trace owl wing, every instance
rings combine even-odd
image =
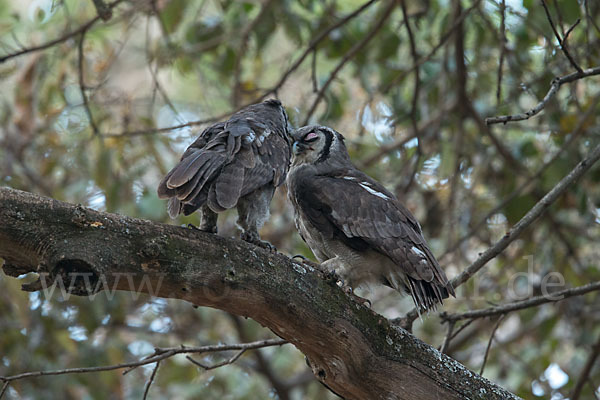
[[[161,181],[158,188],[158,195],[162,198],[170,198],[168,209],[170,216],[174,218],[179,213],[190,214],[206,203],[214,211],[219,212],[234,207],[240,197],[253,191],[270,182],[278,185],[285,176],[289,163],[289,146],[284,138],[285,127],[278,127],[273,131],[273,123],[267,124],[256,120],[247,113],[238,113],[225,123],[219,123],[207,128],[193,144],[188,147],[181,160]]]
[[[423,237],[419,224],[409,211],[388,191],[380,184],[358,170],[349,170],[339,174],[328,176],[320,176],[302,180],[299,184],[297,200],[304,214],[325,238],[342,240],[348,246],[358,251],[364,251],[370,248],[387,256],[398,266],[402,274],[392,271],[381,279],[392,288],[401,289],[404,284],[417,303],[428,309],[454,292],[445,275]]]

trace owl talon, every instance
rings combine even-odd
[[[306,257],[300,254],[292,256],[292,259],[296,259],[297,258],[301,259],[302,263],[315,269],[319,271],[322,271],[322,267],[321,264],[317,263],[312,261]]]
[[[190,223],[188,223],[187,226],[187,228],[198,231],[216,234],[218,232],[217,231],[216,227],[210,227],[206,228],[202,226],[196,226]]]
[[[277,248],[267,241],[264,241],[259,238],[258,234],[255,234],[251,232],[243,232],[241,235],[241,239],[249,243],[254,244],[254,245],[270,251],[271,252],[277,252]]]

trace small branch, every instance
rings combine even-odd
[[[412,99],[410,115],[413,131],[418,140],[417,144],[419,153],[422,153],[420,133],[418,126],[417,109],[418,101],[420,90],[420,71],[419,67],[415,67],[414,87]],[[411,56],[413,61],[413,64],[416,65],[419,59],[414,37],[410,24],[406,7],[406,0],[400,0],[401,9],[409,40]]]
[[[78,68],[79,86],[83,102],[84,107],[94,134],[95,136],[99,136],[99,130],[94,120],[89,104],[88,98],[86,92],[86,87],[84,81],[84,50],[83,48],[85,36],[87,30],[82,31],[78,45]]]
[[[529,299],[492,307],[470,311],[463,313],[449,314],[444,312],[440,313],[440,318],[445,321],[457,321],[465,319],[473,319],[505,314],[510,312],[538,306],[542,304],[561,301],[569,297],[578,296],[594,291],[600,290],[600,281],[596,281],[579,287],[571,288],[540,296],[533,297]]]
[[[455,325],[455,321],[449,321],[448,324],[448,328],[447,333],[445,337],[444,342],[440,350],[441,353],[446,353],[448,347],[453,336],[452,336]]]
[[[93,25],[101,19],[99,15],[85,23],[78,28],[72,31],[67,33],[60,37],[37,46],[34,46],[20,50],[16,52],[2,56],[0,56],[0,64],[8,60],[22,55],[47,49],[83,33],[90,29]],[[125,0],[117,0],[108,4],[107,7],[111,10]]]
[[[6,381],[2,387],[2,390],[0,390],[0,398],[1,400],[4,395],[9,386],[10,382],[8,381]]]
[[[316,66],[317,52],[316,47],[313,51],[313,54],[311,68],[311,78],[313,86],[313,93],[318,93],[318,83],[317,79]]]
[[[238,360],[246,351],[246,349],[242,349],[233,356],[230,358],[224,361],[208,366],[201,363],[195,360],[191,357],[190,356],[186,356],[186,360],[187,359],[194,364],[204,369],[205,370],[210,370],[218,368],[227,365],[231,364]]]
[[[246,343],[229,345],[225,344],[196,347],[185,347],[185,346],[166,348],[156,348],[153,354],[143,359],[136,361],[106,366],[78,368],[72,368],[59,370],[27,372],[11,376],[0,376],[0,381],[9,382],[26,378],[53,375],[61,375],[79,373],[85,373],[107,371],[127,368],[130,370],[145,365],[159,362],[178,354],[200,353],[217,352],[231,350],[246,350],[255,349],[272,346],[277,346],[289,343],[285,340],[281,339],[269,339]]]
[[[490,338],[488,342],[484,356],[484,357],[481,368],[479,372],[480,375],[483,375],[484,370],[488,357],[495,334],[498,328],[504,317],[504,315],[501,315],[498,319],[491,333]]]
[[[390,0],[386,8],[382,12],[382,14],[371,30],[344,55],[341,60],[336,66],[325,83],[317,94],[316,98],[313,102],[304,120],[303,125],[307,125],[328,88],[342,68],[367,44],[374,38],[391,14],[393,9],[396,5],[394,0]]]
[[[276,93],[284,84],[292,73],[299,67],[310,53],[315,50],[317,45],[333,31],[339,28],[363,12],[379,0],[370,0],[342,19],[329,27],[317,35],[309,44],[307,48],[304,52],[281,77],[275,86],[264,94],[261,99],[272,93]]]
[[[524,190],[542,175],[560,156],[581,134],[584,130],[584,126],[592,115],[596,115],[596,108],[600,100],[600,96],[596,96],[592,103],[584,114],[579,120],[573,131],[568,134],[568,138],[560,149],[555,152],[551,159],[542,165],[538,170],[493,208],[489,211],[475,224],[471,230],[446,249],[440,258],[442,258],[462,244],[466,240],[473,236],[481,227],[483,227],[489,218],[501,210]]]
[[[596,361],[600,355],[600,336],[597,342],[593,347],[591,352],[581,372],[580,372],[578,380],[574,389],[570,397],[570,400],[577,400],[580,398],[582,390],[584,385],[588,379],[592,369]],[[591,390],[595,391],[596,387],[594,386]]]
[[[490,125],[500,123],[506,124],[508,122],[526,120],[536,115],[543,110],[549,101],[557,92],[563,84],[568,83],[591,76],[600,75],[600,67],[595,67],[593,68],[587,69],[581,72],[576,72],[571,74],[556,78],[552,80],[550,89],[545,96],[542,101],[538,103],[535,107],[526,112],[521,114],[500,116],[496,117],[490,117],[485,119],[485,124]]]
[[[564,193],[568,187],[583,175],[600,157],[600,144],[593,149],[588,157],[583,160],[533,207],[516,223],[512,229],[504,235],[504,237],[487,250],[472,264],[460,274],[451,281],[454,288],[456,288],[465,282],[485,265],[489,261],[495,257],[501,252],[525,230],[530,225],[550,207],[558,197]]]
[[[567,58],[573,67],[580,73],[584,72],[576,62],[569,52],[567,46],[566,42],[568,35],[572,30],[580,21],[579,18],[576,22],[569,30],[563,39],[558,32],[553,21],[550,13],[545,2],[545,0],[541,0],[541,3],[545,11],[548,20],[562,50],[564,54]]]
[[[258,14],[251,22],[246,25],[241,34],[241,39],[237,54],[235,61],[233,78],[232,103],[236,108],[240,104],[241,86],[242,59],[246,54],[250,35],[263,18],[270,7],[273,0],[264,0]]]
[[[160,365],[160,361],[158,362],[156,362],[156,364],[148,381],[146,384],[144,394],[143,396],[143,400],[146,400],[150,389],[150,387],[154,380],[158,369]]]
[[[497,75],[497,90],[496,95],[498,106],[501,102],[501,87],[503,76],[503,69],[504,59],[506,51],[506,43],[507,41],[505,29],[505,23],[506,5],[505,0],[502,1],[500,8],[501,15],[500,30],[500,38],[501,42],[500,49],[500,54],[498,70]]]
[[[430,60],[437,52],[452,36],[455,31],[463,22],[470,13],[480,4],[481,0],[477,0],[455,20],[453,24],[442,36],[440,40],[428,54],[420,58],[419,61],[406,70],[401,71],[398,75],[391,80],[386,86],[382,87],[380,91],[384,94],[388,92],[391,88],[396,86],[397,83],[414,70]]]

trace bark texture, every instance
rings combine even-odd
[[[139,288],[158,297],[182,299],[199,306],[208,306],[254,319],[294,345],[305,354],[316,377],[336,393],[347,399],[512,399],[518,398],[461,365],[364,306],[355,302],[338,287],[307,266],[298,264],[281,254],[273,254],[243,242],[184,228],[101,212],[8,188],[0,188],[0,255],[4,260],[3,270],[8,275],[17,276],[31,272],[47,274],[47,285],[60,276],[70,286],[69,291],[82,296],[113,285],[120,290]],[[45,279],[22,286],[25,291],[43,290]],[[95,301],[102,301],[102,296],[97,296]]]

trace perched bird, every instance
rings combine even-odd
[[[269,206],[276,188],[285,182],[291,156],[291,143],[287,115],[280,101],[272,99],[257,104],[251,105],[237,112],[227,121],[217,123],[205,129],[197,139],[187,148],[178,164],[163,178],[158,187],[159,198],[169,198],[168,212],[172,219],[181,213],[188,215],[199,209],[201,213],[200,231],[217,233],[217,213],[236,207],[238,211],[237,225],[242,229],[241,239],[271,250],[271,244],[260,239],[258,231],[269,217]]]
[[[354,288],[363,283],[381,283],[402,292],[410,293],[418,311],[433,309],[455,291],[426,243],[419,224],[412,214],[387,190],[379,183],[356,168],[351,162],[341,134],[326,126],[305,126],[294,132],[293,155],[291,168],[287,179],[288,195],[294,207],[296,226],[301,236],[317,258],[323,270],[333,272],[343,280],[344,284]]]

